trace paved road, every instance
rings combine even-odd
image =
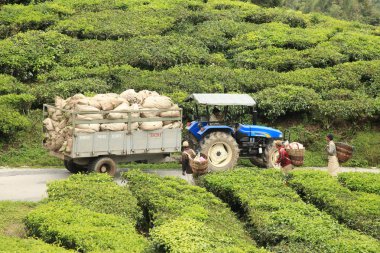
[[[0,200],[32,201],[39,201],[47,196],[46,191],[47,187],[46,186],[47,183],[55,180],[67,178],[71,174],[65,169],[41,169],[19,168],[2,168],[0,171]],[[176,176],[184,179],[188,179],[181,174],[181,170],[178,169],[174,170],[144,170],[148,173],[152,173],[162,176]],[[380,173],[379,169],[346,168],[342,168],[342,171],[367,172]],[[115,179],[115,181],[120,184],[126,184],[120,178],[120,173]],[[327,168],[314,168],[312,169],[325,170]],[[127,171],[126,167],[119,170],[122,171]]]

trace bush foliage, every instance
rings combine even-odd
[[[259,171],[244,169],[237,169],[228,172],[209,174],[202,179],[206,188],[228,203],[232,209],[240,211],[246,221],[249,230],[253,238],[262,245],[274,252],[377,252],[380,248],[379,242],[370,237],[348,229],[340,224],[330,216],[309,204],[304,203],[298,195],[288,187],[284,185],[282,173],[273,170]]]
[[[337,179],[332,177],[325,172],[305,170],[301,171],[293,171],[290,184],[305,200],[314,204],[320,209],[325,211],[333,216],[339,221],[344,223],[349,227],[370,235],[377,239],[380,239],[380,197],[379,195],[360,192],[352,192],[348,189],[340,185]]]
[[[125,218],[113,215],[94,212],[70,201],[61,201],[57,202],[50,202],[37,207],[37,208],[29,213],[25,221],[27,227],[30,235],[38,237],[47,242],[60,244],[66,248],[89,252],[93,251],[98,252],[144,252],[150,247],[148,241],[136,232],[132,223]]]
[[[113,180],[113,178],[106,174],[93,173],[88,175],[82,174],[73,175],[65,180],[55,181],[48,184],[48,200],[53,201],[70,200],[84,207],[97,212],[116,215],[124,217],[130,220],[130,222],[136,224],[137,220],[142,219],[142,214],[141,210],[137,205],[137,201],[127,187],[119,187]]]
[[[7,237],[0,235],[0,251],[3,252],[10,252],[27,253],[31,252],[52,253],[56,253],[75,252],[73,251],[64,249],[57,246],[51,245],[39,240],[31,239],[24,239],[13,237]]]
[[[380,195],[380,174],[368,173],[352,173],[344,172],[346,173],[341,173],[338,175],[338,179],[341,184],[349,189],[353,191],[358,191],[370,193],[374,193]]]
[[[139,204],[143,209],[148,223],[152,227],[150,230],[151,239],[156,249],[160,251],[171,252],[265,252],[267,251],[256,248],[244,230],[242,225],[228,208],[217,198],[202,188],[195,186],[188,185],[186,181],[170,177],[162,178],[158,176],[143,173],[137,170],[132,170],[123,175],[127,178],[131,190],[138,200]]]

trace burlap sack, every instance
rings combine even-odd
[[[103,119],[103,115],[101,114],[92,113],[90,114],[79,114],[77,115],[77,119],[82,120],[90,120]],[[79,105],[79,104],[75,106],[75,110],[77,111],[86,112],[99,112],[100,110],[95,107],[87,105]]]
[[[176,121],[174,122],[163,126],[163,129],[170,129],[181,128],[182,124],[180,122]]]
[[[141,96],[142,102],[143,103],[146,98],[152,96],[160,96],[157,92],[153,91],[146,90],[142,90],[137,93]]]
[[[138,111],[140,110],[140,106],[137,104],[135,103],[130,106],[130,110],[134,111]],[[140,112],[133,112],[135,113],[131,113],[131,117],[133,118],[137,118],[140,117]]]
[[[135,122],[131,123],[131,130],[133,131],[138,129],[139,127],[139,123],[138,122]],[[128,129],[128,124],[125,124],[124,130],[127,131]]]
[[[65,107],[66,103],[66,102],[67,101],[62,98],[58,96],[56,97],[55,98],[55,106],[61,109]]]
[[[78,100],[87,98],[84,96],[85,95],[78,93],[80,94],[76,94],[70,98],[74,99],[72,100]]]
[[[63,119],[63,115],[61,110],[56,110],[51,116],[51,118],[55,121],[59,121]]]
[[[173,127],[171,128],[182,128],[182,123],[179,121],[177,121],[173,123]]]
[[[78,124],[77,126],[76,124],[76,129],[90,129],[94,131],[94,132],[98,132],[100,129],[100,124]]]
[[[101,131],[123,131],[125,129],[125,125],[127,124],[123,123],[112,123],[110,124],[101,124],[100,127]]]
[[[159,113],[156,108],[143,108],[139,111],[141,111],[141,117],[146,118],[154,118],[159,116]]]
[[[74,132],[77,133],[93,133],[98,132],[92,129],[85,129],[75,128]]]
[[[144,108],[152,108],[163,109],[167,109],[171,108],[172,104],[172,102],[170,98],[165,96],[149,96],[144,100],[143,105]]]
[[[127,111],[131,109],[127,103],[122,103],[113,110],[112,109],[112,113],[109,113],[107,117],[109,119],[127,119],[128,117],[128,113],[117,113],[115,112],[122,111]]]
[[[155,130],[159,129],[163,127],[163,122],[161,121],[158,121],[154,122],[142,122],[140,125],[140,129],[143,130],[149,131],[151,130]]]
[[[139,104],[141,103],[143,99],[141,94],[136,93],[134,89],[128,89],[120,94],[120,97],[124,98],[131,104],[135,103]]]
[[[89,98],[89,103],[87,103],[91,106],[96,108],[100,110],[102,109],[101,105],[98,100],[97,100],[93,98],[91,98],[90,100]]]
[[[71,153],[73,144],[73,139],[70,137],[71,138],[67,138],[67,142],[66,149],[65,151],[68,153]]]
[[[174,105],[169,109],[172,110],[176,110],[174,111],[168,111],[162,112],[160,113],[160,117],[180,117],[180,113],[178,105]]]
[[[43,121],[44,127],[45,125],[46,130],[50,131],[54,130],[54,126],[52,120],[53,119],[47,118]]]

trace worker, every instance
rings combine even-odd
[[[182,175],[189,177],[187,178],[190,183],[193,181],[192,177],[193,171],[190,166],[190,155],[193,159],[195,156],[195,151],[190,148],[189,143],[188,141],[184,141],[182,144],[183,149],[181,158],[182,168]]]
[[[336,147],[336,146],[333,140],[333,135],[330,133],[326,135],[326,140],[328,144],[326,147],[326,151],[328,155],[328,173],[332,176],[337,176],[337,175],[339,171],[339,164],[337,156]]]
[[[286,177],[293,168],[293,166],[290,159],[288,154],[281,140],[277,140],[276,142],[275,140],[275,145],[278,150],[279,156],[276,162],[276,164],[280,164],[281,168],[281,170]]]
[[[210,121],[211,123],[214,122],[214,123],[217,122],[223,122],[224,120],[224,118],[221,111],[216,107],[214,107],[212,111],[212,113],[210,117]]]

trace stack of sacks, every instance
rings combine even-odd
[[[171,99],[165,96],[161,96],[157,92],[145,90],[138,92],[130,88],[119,95],[114,93],[102,94],[95,95],[94,97],[86,97],[81,94],[77,94],[65,100],[59,97],[55,98],[55,107],[73,112],[84,112],[75,116],[77,120],[86,120],[90,122],[86,124],[77,124],[74,130],[72,126],[72,113],[50,108],[48,110],[48,117],[43,122],[46,130],[45,139],[45,146],[50,150],[71,154],[72,146],[72,137],[73,133],[92,133],[102,131],[128,131],[128,114],[124,111],[131,111],[131,119],[146,118],[173,118],[180,117],[179,106],[172,103]],[[154,130],[161,129],[182,128],[181,121],[153,121],[151,122],[132,122],[129,130]],[[106,124],[91,123],[91,121],[103,119],[114,120],[120,120],[124,118],[125,122],[119,123],[104,123]],[[160,113],[157,109],[178,110],[176,111],[165,111]]]

